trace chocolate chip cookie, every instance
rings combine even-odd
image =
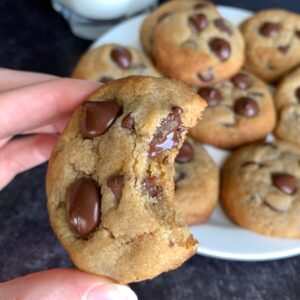
[[[226,149],[232,149],[242,145],[248,143],[262,139],[269,133],[271,133],[274,128],[276,120],[276,115],[272,97],[268,87],[264,82],[247,71],[242,70],[230,79],[214,85],[198,89],[199,95],[207,101],[208,106],[204,113],[203,117],[194,128],[190,129],[190,134],[196,139],[203,143],[209,144]]]
[[[286,238],[300,238],[300,169],[299,165],[300,159],[300,148],[294,145],[281,141],[277,141],[272,143],[263,143],[250,145],[242,148],[233,153],[225,163],[222,170],[221,183],[221,202],[226,213],[236,223],[251,230],[270,236]]]
[[[191,225],[205,223],[209,218],[217,202],[219,189],[219,173],[218,169],[202,145],[194,141],[190,138],[187,138],[175,160],[175,203],[178,208],[180,208],[184,216],[185,223]]]
[[[300,145],[300,135],[299,137],[300,129],[300,67],[293,72],[284,78],[279,85],[276,91],[275,96],[275,102],[278,113],[278,120],[275,132],[276,136],[284,140]]]
[[[246,44],[246,67],[253,72],[266,81],[272,83],[277,81],[286,73],[300,63],[300,54],[299,50],[300,44],[300,15],[295,14],[284,10],[276,9],[268,9],[260,12],[256,14],[241,25],[241,30],[244,36]]]
[[[147,17],[142,25],[140,33],[140,38],[144,49],[147,54],[151,55],[151,50],[153,42],[153,36],[157,25],[171,14],[175,12],[190,8],[194,4],[197,9],[203,9],[206,7],[216,7],[210,2],[205,0],[194,2],[192,5],[191,1],[180,1],[172,0],[174,1],[169,1],[165,3],[151,13]]]
[[[244,42],[239,29],[221,17],[214,5],[206,1],[190,1],[172,1],[160,7],[146,18],[141,29],[141,40],[146,51],[150,53],[159,71],[166,76],[178,79],[192,86],[201,86],[220,81],[231,76],[239,70],[244,61]]]
[[[156,70],[149,59],[140,51],[132,47],[126,47],[116,44],[106,44],[90,50],[85,53],[81,58],[74,70],[72,76],[74,78],[98,81],[105,83],[117,79],[133,75],[138,75],[159,77],[161,76]]]
[[[166,79],[140,76],[131,76],[105,84],[87,99],[75,113],[54,149],[49,164],[47,179],[48,208],[51,224],[56,234],[78,268],[88,272],[109,277],[121,283],[126,283],[149,279],[163,272],[177,267],[196,252],[197,243],[188,231],[174,205],[174,160],[183,142],[187,129],[195,124],[205,106],[205,102],[196,94],[180,83]]]

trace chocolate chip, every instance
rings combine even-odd
[[[132,60],[132,56],[131,54],[126,48],[122,47],[117,47],[119,48],[114,48],[111,52],[111,57],[114,62],[121,68],[123,69],[127,69],[130,68]]]
[[[258,114],[259,110],[259,108],[257,102],[251,98],[247,97],[241,97],[235,101],[234,107],[234,111],[238,114],[245,117],[250,118],[254,117]]]
[[[210,70],[204,74],[199,74],[197,75],[199,79],[203,82],[209,82],[213,80],[214,78],[214,76],[211,70]]]
[[[224,19],[223,18],[219,18],[219,19],[214,20],[214,25],[222,32],[224,32],[228,34],[228,35],[232,35],[232,31],[230,27],[226,24]]]
[[[260,34],[266,37],[272,37],[272,38],[277,36],[281,28],[281,24],[277,23],[270,22],[266,22],[262,24],[259,30]]]
[[[114,80],[112,77],[108,76],[104,76],[100,78],[99,81],[100,82],[104,84]]]
[[[179,163],[185,163],[189,162],[194,159],[194,150],[192,146],[189,142],[185,141],[176,158],[176,162]]]
[[[299,38],[300,38],[300,30],[296,30],[298,31],[295,31],[296,36]]]
[[[209,107],[213,107],[218,105],[220,101],[224,100],[220,92],[215,88],[207,87],[203,87],[198,90],[198,94],[206,101]]]
[[[167,156],[163,158],[162,163],[165,165],[169,164],[169,157]]]
[[[124,117],[121,124],[122,127],[130,130],[134,130],[134,120],[132,116],[131,117],[131,113],[130,113]]]
[[[149,178],[145,178],[142,182],[142,186],[143,188],[150,196],[151,197],[159,199],[163,198],[162,197],[163,190],[161,185],[158,182],[158,181],[157,177],[147,177]]]
[[[230,56],[231,52],[231,47],[229,43],[225,40],[221,38],[214,38],[210,40],[209,43],[210,48],[215,55],[222,61],[226,61]]]
[[[202,2],[200,2],[194,5],[194,9],[200,9],[204,8],[208,6],[208,3]]]
[[[295,91],[295,95],[299,103],[300,101],[300,87],[298,87]]]
[[[277,48],[280,53],[285,54],[286,54],[289,49],[289,45],[285,46],[280,46]]]
[[[66,206],[68,217],[68,221],[70,226],[75,233],[82,237],[86,237],[95,230],[98,225],[100,220],[101,195],[97,184],[91,179],[85,178],[81,178],[71,184],[67,193]]]
[[[173,241],[171,240],[170,239],[168,246],[171,248],[173,248],[175,245]]]
[[[273,185],[277,187],[278,189],[284,193],[289,195],[293,195],[296,191],[297,188],[296,185],[297,184],[296,177],[292,175],[285,173],[272,173],[271,176]]]
[[[189,21],[194,28],[199,32],[206,28],[208,24],[208,22],[207,17],[203,14],[199,13],[201,14],[192,15],[194,16],[189,17]]]
[[[121,113],[122,109],[115,100],[107,100],[105,101],[89,101],[82,104],[81,108],[83,112],[83,116],[81,122],[81,133],[84,138],[91,138],[99,136],[104,134],[112,125],[116,119]]]
[[[122,192],[125,184],[124,176],[122,175],[117,175],[108,179],[107,184],[108,187],[110,188],[116,199],[116,200],[120,200],[122,196]]]
[[[150,157],[154,158],[160,153],[164,151],[169,150],[173,148],[177,148],[180,141],[181,136],[182,132],[187,129],[182,125],[181,120],[181,116],[180,116],[183,111],[180,107],[173,107],[172,110],[165,119],[163,119],[159,127],[157,128],[153,138],[150,144],[149,143],[149,148],[148,152]]]
[[[243,90],[245,90],[251,87],[252,85],[252,83],[248,75],[242,73],[238,73],[231,79],[232,83],[236,86],[235,87],[239,88]]]

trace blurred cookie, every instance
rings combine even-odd
[[[230,79],[216,84],[209,87],[203,87],[198,90],[199,95],[207,101],[208,106],[205,111],[202,118],[195,127],[190,130],[191,136],[203,143],[209,144],[226,149],[232,149],[245,144],[265,138],[267,134],[271,133],[274,128],[276,120],[276,115],[272,97],[268,86],[261,80],[247,71],[242,70]]]
[[[147,54],[151,55],[151,51],[153,43],[154,33],[157,25],[161,22],[171,14],[180,10],[189,9],[192,5],[198,7],[198,9],[203,9],[206,7],[210,7],[215,6],[211,2],[205,1],[207,0],[193,2],[190,0],[185,1],[181,0],[175,0],[171,1],[168,1],[160,6],[160,7],[147,16],[145,20],[142,25],[140,32],[140,38],[144,49]]]
[[[195,124],[205,106],[204,100],[180,83],[166,79],[141,76],[131,76],[105,84],[89,97],[76,111],[53,151],[49,164],[47,179],[48,210],[51,224],[56,234],[78,268],[87,272],[109,277],[121,283],[126,283],[153,278],[161,273],[177,267],[196,252],[197,244],[182,221],[179,214],[173,205],[174,195],[174,160],[184,140],[187,129]]]
[[[219,172],[217,167],[201,144],[194,141],[190,138],[187,138],[177,156],[175,162],[175,205],[181,209],[184,217],[185,223],[189,225],[205,223],[209,218],[217,202],[219,191]]]
[[[231,155],[225,163],[222,169],[221,182],[221,203],[227,215],[236,223],[251,230],[264,234],[276,237],[289,238],[300,238],[300,170],[299,166],[300,156],[300,149],[294,145],[282,141],[278,141],[273,143],[265,143],[250,145],[239,149]]]
[[[157,72],[148,58],[140,51],[132,47],[126,47],[116,44],[107,44],[90,50],[85,53],[81,58],[74,70],[72,76],[74,78],[97,81],[104,83],[106,83],[112,80],[134,75],[138,75],[160,77],[161,75]]]
[[[300,68],[299,68],[284,78],[279,85],[276,91],[275,96],[275,104],[277,108],[278,114],[278,120],[276,129],[275,134],[280,138],[287,141],[300,145]]]
[[[266,81],[272,83],[277,81],[286,73],[300,63],[300,15],[295,14],[284,10],[276,9],[269,9],[257,13],[241,25],[241,30],[244,36],[246,45],[246,60],[245,67]]]
[[[201,86],[220,81],[231,76],[239,70],[244,61],[244,42],[239,29],[221,17],[214,5],[204,1],[172,1],[160,7],[146,18],[141,29],[142,42],[146,51],[150,52],[156,66],[160,72],[166,76],[180,80],[191,86]]]

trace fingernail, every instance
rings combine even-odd
[[[110,284],[110,285],[97,286],[90,290],[86,296],[86,300],[138,300],[137,296],[135,294],[129,287],[121,285],[114,284]]]

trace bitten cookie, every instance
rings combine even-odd
[[[199,121],[195,127],[190,130],[190,134],[196,139],[203,143],[209,144],[226,149],[232,149],[245,144],[265,138],[268,133],[271,133],[274,128],[276,120],[276,115],[272,97],[268,87],[264,82],[246,71],[242,70],[230,79],[209,87],[203,87],[198,90],[199,95],[207,101],[208,106],[204,113],[203,118]]]
[[[72,76],[74,78],[97,81],[104,83],[117,79],[133,75],[138,75],[159,77],[161,76],[156,70],[148,58],[140,51],[132,47],[126,47],[116,44],[107,44],[90,50],[85,53],[81,58],[74,70]]]
[[[180,83],[166,79],[138,76],[134,76],[114,81],[104,85],[88,98],[75,113],[54,149],[49,164],[47,179],[48,208],[51,224],[56,234],[78,268],[88,272],[109,277],[121,283],[126,283],[149,279],[163,272],[177,267],[196,252],[197,243],[188,231],[174,207],[174,160],[183,142],[187,129],[195,124],[205,106],[205,102],[197,95]]]
[[[300,80],[300,67],[297,70],[285,77],[279,85],[276,91],[275,96],[275,103],[277,108],[278,114],[278,119],[277,126],[275,132],[276,136],[284,140],[300,145]]]
[[[222,170],[221,185],[221,202],[226,213],[236,223],[251,230],[270,236],[286,238],[300,238],[300,220],[299,216],[300,212],[300,170],[299,166],[300,156],[300,149],[293,145],[282,141],[278,141],[273,143],[264,143],[251,145],[241,148],[232,154],[226,162]]]
[[[284,10],[274,9],[268,9],[260,12],[256,14],[241,25],[241,30],[244,36],[246,45],[246,58],[245,67],[266,81],[272,83],[277,81],[286,73],[300,63],[300,53],[299,49],[300,45],[300,15],[295,14]]]
[[[160,7],[146,18],[141,29],[141,40],[146,51],[150,53],[159,71],[166,76],[180,80],[191,86],[201,86],[220,81],[231,76],[239,70],[244,61],[244,42],[239,29],[221,17],[214,5],[204,1],[190,1],[172,1]]]
[[[217,202],[219,189],[219,170],[200,143],[198,143],[187,137],[175,161],[175,205],[181,209],[186,224],[191,225],[205,223],[209,218]]]

